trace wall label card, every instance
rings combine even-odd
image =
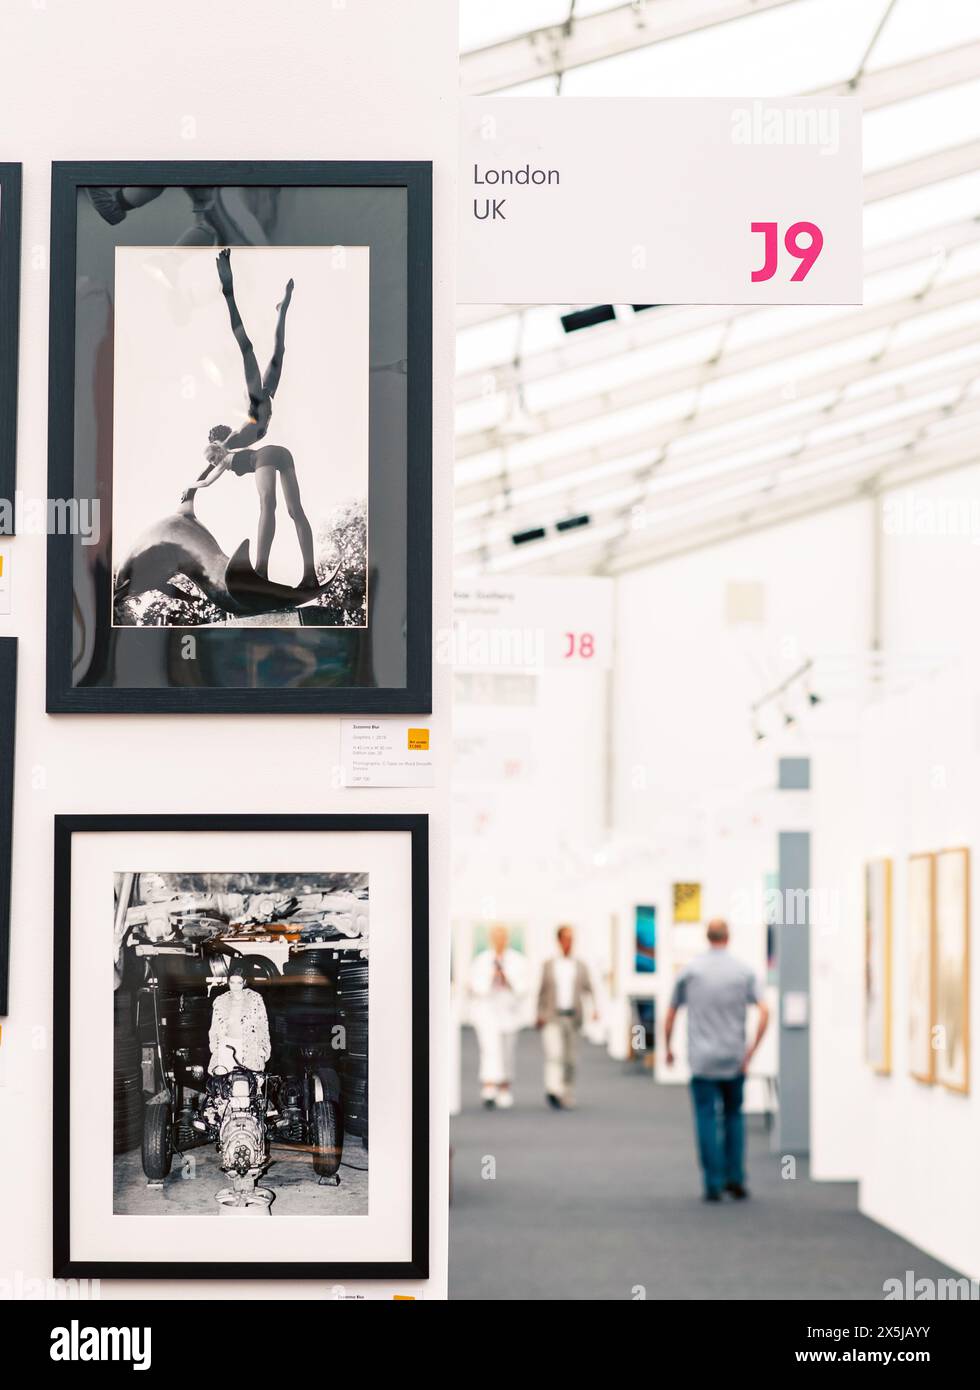
[[[461,105],[458,302],[462,303],[679,303],[838,304],[861,302],[862,194],[860,104],[853,96],[762,99],[466,98]]]
[[[349,787],[430,787],[434,785],[434,768],[431,728],[415,721],[396,719],[351,719],[342,721],[341,756],[344,784]]]

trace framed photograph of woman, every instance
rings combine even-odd
[[[940,851],[936,856],[935,901],[935,952],[936,986],[935,1037],[936,1080],[949,1090],[966,1094],[970,1085],[969,1060],[970,1037],[969,1020],[970,892],[970,853],[965,847]]]
[[[431,699],[431,173],[426,163],[56,164],[53,169],[49,437],[50,494],[48,712],[429,712]]]
[[[241,816],[73,816],[56,818],[54,1252],[55,1277],[201,1278],[425,1278],[428,1258],[427,821],[423,816]]]
[[[0,535],[13,535],[16,482],[16,453],[17,431],[21,230],[21,197],[22,169],[19,163],[0,162]]]

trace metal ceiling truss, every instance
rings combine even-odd
[[[640,434],[627,436],[576,456],[558,456],[533,469],[523,470],[519,484],[508,483],[507,496],[501,496],[499,476],[485,481],[472,493],[480,499],[456,507],[456,526],[463,527],[555,497],[574,498],[581,487],[621,473],[648,471],[655,460],[658,474],[709,458],[810,432],[849,419],[855,419],[971,378],[980,368],[980,334],[974,323],[953,332],[922,340],[901,351],[882,354],[863,367],[861,381],[891,375],[899,367],[939,361],[966,348],[976,347],[978,354],[965,363],[959,361],[856,395],[847,394],[855,379],[854,363],[808,378],[793,389],[792,405],[830,395],[825,403],[803,413],[785,413],[786,403],[767,391],[691,417],[681,417]],[[718,427],[757,419],[761,422],[758,431],[738,433],[702,452],[670,458],[671,446],[699,435],[717,433]]]
[[[586,504],[592,525],[601,525],[609,515],[630,518],[641,512],[654,525],[679,505],[685,509],[703,500],[705,512],[710,506],[713,494],[760,481],[774,492],[784,480],[808,471],[828,474],[838,465],[860,467],[866,474],[877,471],[876,458],[900,458],[905,451],[933,441],[930,428],[950,422],[950,427],[976,430],[980,398],[968,397],[962,403],[940,402],[896,420],[890,419],[872,428],[859,430],[834,440],[788,451],[776,444],[770,456],[716,469],[714,475],[695,477],[695,467],[678,467],[671,475],[655,474],[652,483],[646,479],[625,480],[619,489],[591,497]],[[493,549],[510,548],[512,531],[522,529],[519,517],[515,524],[508,513],[496,526],[489,526],[460,539],[457,545],[457,556]],[[966,380],[970,383],[980,377],[980,360],[970,364]],[[543,517],[538,513],[537,525],[552,524],[561,517]],[[569,546],[575,543],[574,533],[566,539]]]
[[[570,429],[618,411],[640,406],[686,391],[693,391],[728,377],[785,362],[795,357],[906,322],[938,310],[976,299],[980,291],[980,275],[971,275],[958,280],[934,284],[922,293],[904,295],[896,299],[817,322],[788,336],[779,335],[726,352],[714,360],[695,362],[628,381],[592,395],[568,400],[534,415],[538,434]],[[493,450],[503,444],[497,425],[457,436],[456,457],[462,461]],[[466,483],[466,469],[460,470],[460,482]]]
[[[635,0],[628,4],[537,29],[461,55],[461,88],[466,95],[489,94],[541,78],[555,77],[574,68],[605,60],[667,40],[783,7],[798,0]]]
[[[916,456],[905,450],[872,477],[857,467],[846,476],[828,480],[818,479],[783,498],[704,521],[686,530],[674,532],[648,548],[637,544],[634,548],[616,547],[602,565],[602,573],[614,574],[660,562],[689,551],[795,520],[851,502],[858,501],[967,467],[980,461],[980,452],[974,430],[966,441],[942,451]]]
[[[563,73],[672,39],[784,7],[799,0],[636,0],[629,4],[548,26],[461,55],[461,89],[465,95],[489,94]],[[815,99],[860,94],[865,112],[961,84],[980,76],[980,41],[961,45],[887,67],[860,71],[856,77],[802,94]]]
[[[870,474],[866,464],[856,464],[829,479],[819,478],[768,500],[762,494],[738,507],[722,501],[715,510],[697,508],[699,519],[687,528],[672,522],[668,533],[653,539],[654,526],[638,532],[625,532],[621,518],[598,528],[529,547],[524,554],[519,547],[488,560],[457,565],[460,576],[520,569],[522,573],[597,573],[615,575],[650,566],[701,549],[733,540],[964,468],[980,461],[980,448],[973,430],[966,430],[966,441],[923,457],[905,448],[888,460],[878,460],[876,471]]]

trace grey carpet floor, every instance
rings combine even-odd
[[[803,1162],[793,1180],[781,1177],[778,1157],[771,1154],[761,1118],[747,1119],[749,1202],[701,1203],[687,1088],[655,1085],[647,1074],[610,1060],[604,1050],[581,1045],[577,1110],[555,1114],[544,1106],[539,1039],[529,1031],[519,1038],[515,1108],[489,1112],[479,1106],[474,1037],[467,1028],[463,1043],[463,1114],[454,1118],[449,1279],[452,1300],[559,1300],[680,1299],[881,1300],[884,1280],[913,1269],[917,1276],[946,1277],[954,1272],[857,1212],[855,1184],[810,1182]]]

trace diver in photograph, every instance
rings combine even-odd
[[[279,306],[273,355],[263,376],[235,300],[230,250],[226,248],[217,257],[218,275],[228,307],[232,331],[242,355],[249,406],[248,422],[234,432],[227,424],[212,427],[205,455],[209,466],[182,496],[182,502],[192,498],[197,489],[211,486],[229,467],[238,477],[253,473],[259,497],[260,511],[257,535],[255,573],[268,580],[268,566],[276,525],[276,481],[278,476],[289,515],[295,526],[304,568],[300,589],[317,589],[317,579],[312,528],[302,505],[293,456],[289,450],[276,444],[253,448],[267,433],[272,411],[272,402],[281,378],[285,344],[285,321],[295,284],[290,278]]]
[[[210,1058],[207,1071],[212,1074],[219,1070],[227,1071],[239,1066],[254,1072],[263,1072],[271,1053],[271,1048],[266,1008],[262,997],[254,990],[247,988],[240,965],[232,965],[229,977],[229,991],[215,998],[209,1032]]]

